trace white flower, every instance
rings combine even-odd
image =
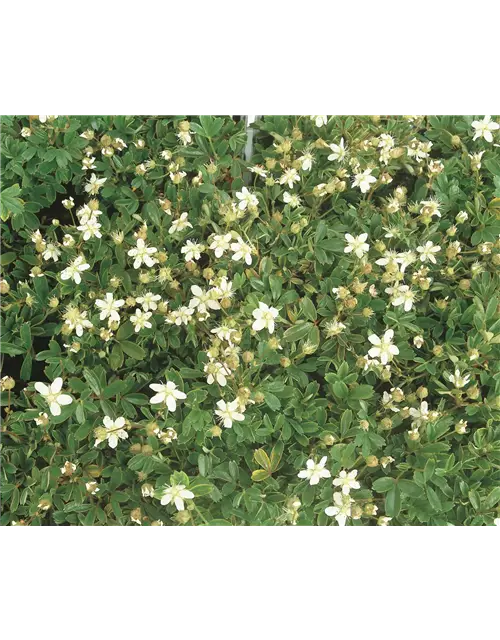
[[[231,250],[233,253],[232,260],[235,261],[244,260],[246,264],[250,266],[252,263],[252,247],[244,242],[241,238],[236,242],[231,244]]]
[[[50,122],[58,117],[57,115],[39,115],[38,118],[41,123],[44,123],[48,121]]]
[[[49,419],[48,414],[44,412],[40,412],[38,416],[34,418],[34,420],[37,426],[45,425],[48,423]]]
[[[301,205],[301,200],[299,196],[295,194],[291,194],[287,191],[286,190],[283,194],[283,201],[291,207],[292,209],[296,208]]]
[[[181,231],[187,228],[192,228],[192,224],[188,220],[188,212],[183,212],[179,218],[173,221],[169,229],[169,234],[173,234],[179,231]]]
[[[436,264],[436,259],[434,254],[441,250],[441,246],[435,246],[432,241],[427,241],[425,245],[417,247],[417,252],[420,253],[420,258],[421,262],[425,262],[428,260],[434,264]]]
[[[150,257],[159,250],[156,248],[147,246],[142,238],[138,238],[136,248],[133,248],[128,251],[128,256],[134,257],[134,261],[133,265],[134,269],[139,269],[144,262],[148,267],[153,267],[157,263],[157,259]]]
[[[183,400],[187,397],[185,393],[179,390],[176,384],[172,381],[168,381],[164,384],[150,384],[149,387],[157,393],[150,400],[150,404],[166,404],[168,411],[175,412],[177,405],[177,400]]]
[[[287,184],[290,189],[294,188],[294,183],[300,181],[300,176],[295,168],[289,168],[284,171],[278,182],[282,185]]]
[[[341,334],[346,327],[346,325],[336,320],[333,320],[326,323],[325,328],[328,337],[333,337]]]
[[[243,211],[246,210],[247,206],[254,207],[258,206],[258,200],[257,196],[253,194],[244,186],[240,192],[236,192],[236,196],[240,201],[238,205],[238,208]]]
[[[73,279],[76,284],[81,284],[81,278],[80,273],[90,268],[89,264],[85,262],[85,258],[82,256],[78,256],[72,261],[68,267],[61,272],[61,279],[64,280]]]
[[[231,345],[232,343],[232,335],[238,333],[237,329],[231,328],[225,325],[220,326],[215,328],[211,330],[211,333],[215,334],[220,340],[224,340]]]
[[[441,214],[439,210],[440,202],[432,197],[428,200],[421,201],[420,206],[420,214],[424,215],[441,217]]]
[[[101,238],[102,236],[100,231],[101,225],[98,221],[97,217],[93,215],[89,216],[85,216],[80,220],[81,224],[76,229],[83,232],[83,240],[86,241],[93,237]]]
[[[72,196],[69,197],[71,198],[62,200],[62,205],[68,210],[72,209],[74,206],[75,205],[74,200]]]
[[[76,464],[72,463],[73,462],[66,461],[63,467],[60,468],[61,474],[71,476],[74,471],[76,470],[77,466]]]
[[[114,297],[112,293],[106,293],[104,300],[99,299],[95,301],[95,305],[100,309],[100,321],[104,320],[109,317],[109,320],[112,321],[120,322],[120,316],[117,310],[126,303],[123,299],[118,300],[114,300]]]
[[[478,171],[481,169],[481,165],[482,157],[484,153],[484,151],[483,151],[476,153],[472,154],[468,154],[471,162],[471,166],[473,170]]]
[[[415,419],[412,422],[412,427],[418,427],[429,420],[429,413],[428,404],[426,401],[422,401],[419,409],[410,408],[409,412],[411,417]]]
[[[176,134],[176,135],[185,147],[186,146],[190,144],[191,144],[192,140],[191,134],[195,133],[191,131],[180,131],[180,132]]]
[[[494,525],[496,526],[500,526],[500,518],[496,518],[494,521]]]
[[[78,337],[82,337],[84,329],[89,329],[93,327],[93,325],[87,318],[87,311],[80,311],[78,307],[69,304],[63,316],[66,325],[69,327],[70,331],[74,331]]]
[[[270,307],[266,304],[262,302],[259,302],[259,308],[255,309],[252,313],[255,320],[252,325],[252,330],[259,331],[266,327],[271,335],[274,332],[275,324],[275,318],[278,316],[279,312],[276,308]]]
[[[467,433],[467,425],[468,423],[462,419],[457,423],[455,425],[455,432],[458,434],[462,435],[466,433]]]
[[[353,188],[358,186],[363,194],[369,191],[371,187],[370,186],[371,184],[376,182],[378,180],[373,176],[371,174],[372,169],[366,169],[364,172],[355,174],[353,183],[352,184]]]
[[[383,516],[382,516],[378,518],[377,525],[380,526],[388,526],[388,524],[392,519],[391,517]]]
[[[467,212],[463,211],[461,211],[456,215],[455,220],[458,224],[464,223],[468,218],[468,216]]]
[[[328,119],[328,115],[310,115],[310,120],[314,122],[317,128],[318,127],[319,128],[327,124]]]
[[[119,417],[114,420],[110,416],[105,416],[103,420],[104,426],[97,429],[98,434],[93,445],[97,446],[102,442],[107,441],[111,448],[116,448],[119,440],[128,438],[128,434],[124,427],[126,422],[125,417]]]
[[[329,516],[334,516],[340,526],[345,526],[347,518],[351,516],[351,505],[353,501],[348,494],[346,495],[340,492],[336,492],[333,494],[334,506],[326,507],[325,514]]]
[[[32,132],[30,128],[28,127],[23,127],[21,131],[21,136],[25,138],[30,137],[32,134]]]
[[[194,308],[201,314],[208,313],[207,309],[217,310],[221,308],[219,302],[214,297],[215,290],[205,291],[197,285],[191,285],[191,292],[194,296],[189,303],[189,307]]]
[[[453,374],[448,374],[448,379],[457,389],[462,388],[467,385],[470,381],[470,375],[468,374],[462,376],[458,367]]]
[[[306,469],[302,470],[298,473],[298,477],[302,479],[308,479],[310,485],[318,485],[320,478],[327,478],[331,477],[330,471],[324,468],[327,461],[327,456],[323,456],[319,462],[320,463],[315,463],[313,459],[308,459],[306,463]]]
[[[362,258],[365,253],[369,251],[369,246],[366,242],[368,235],[367,233],[359,234],[361,235],[355,237],[350,234],[346,233],[345,238],[348,244],[344,249],[344,252],[347,253],[353,252],[358,258]]]
[[[405,273],[406,267],[408,266],[417,260],[417,257],[413,251],[405,251],[407,252],[398,253],[396,258],[396,262],[400,264],[401,273]]]
[[[472,122],[472,126],[475,130],[473,140],[483,137],[487,142],[493,142],[492,132],[500,128],[499,124],[491,120],[491,116],[485,116],[483,120],[477,120]]]
[[[182,483],[178,485],[170,486],[166,486],[162,489],[161,498],[161,504],[165,506],[173,502],[178,511],[184,511],[184,500],[194,499],[194,493],[188,490]]]
[[[384,469],[391,463],[395,461],[395,459],[391,456],[387,456],[380,459],[381,464]],[[374,504],[374,508],[377,509],[377,508]]]
[[[225,251],[229,250],[232,237],[230,233],[223,235],[215,235],[211,244],[209,248],[214,251],[215,257],[219,258],[222,257]]]
[[[382,339],[374,334],[370,335],[368,338],[373,347],[369,349],[368,354],[371,358],[379,358],[382,365],[386,365],[388,361],[392,360],[393,356],[399,354],[399,350],[397,346],[392,344],[394,332],[391,328],[384,333]]]
[[[85,171],[96,168],[96,165],[94,164],[95,160],[95,156],[90,156],[82,159],[82,171]],[[104,148],[103,150],[103,155],[104,153]]]
[[[181,253],[185,254],[185,261],[200,260],[201,254],[205,249],[205,245],[198,243],[194,243],[190,240],[187,240],[185,246],[181,248]]]
[[[102,185],[106,182],[107,178],[98,179],[95,173],[92,173],[91,177],[87,184],[86,184],[84,188],[86,192],[92,195],[97,195]]]
[[[191,321],[191,317],[194,313],[194,308],[186,307],[187,306],[182,306],[177,309],[172,311],[166,319],[166,323],[173,324],[179,326],[183,324],[187,325]]]
[[[49,386],[41,382],[36,382],[34,386],[37,392],[41,394],[45,399],[53,416],[59,416],[61,413],[61,406],[70,405],[74,400],[68,395],[61,392],[63,381],[61,377],[57,377]]]
[[[313,161],[314,163],[314,158],[311,152],[305,152],[302,156],[298,158],[298,160],[301,164],[301,169],[304,171],[309,171],[312,167]]]
[[[43,258],[48,261],[50,259],[51,259],[55,262],[57,262],[61,254],[60,250],[58,249],[56,245],[50,243],[46,245],[45,249],[42,254]]]
[[[97,482],[93,481],[89,482],[86,482],[85,487],[86,485],[86,489],[91,495],[95,495],[98,492],[100,491]]]
[[[254,165],[256,166],[250,167],[250,171],[256,174],[260,177],[262,178],[266,178],[267,176],[267,172],[262,165]]]
[[[231,373],[229,369],[222,363],[212,360],[204,366],[204,372],[208,374],[207,377],[207,383],[212,384],[216,381],[221,386],[226,386],[227,382],[226,379]]]
[[[407,312],[411,311],[415,298],[416,293],[412,291],[408,285],[400,285],[393,293],[392,305],[397,306],[404,305],[404,311]],[[388,291],[386,288],[386,292]]]
[[[329,155],[328,158],[329,161],[337,161],[341,162],[345,159],[347,150],[344,145],[344,141],[343,137],[342,137],[339,145],[333,143],[329,145],[330,149],[332,150],[332,154]]]
[[[238,400],[236,400],[227,403],[223,400],[219,400],[216,404],[218,408],[214,413],[218,416],[219,421],[222,423],[225,428],[231,428],[234,421],[244,421],[244,415],[239,410],[240,408]]]
[[[136,333],[140,331],[141,329],[146,328],[150,329],[153,325],[149,322],[149,318],[152,316],[152,312],[143,312],[141,309],[137,308],[135,310],[135,315],[132,315],[130,318],[131,323],[134,325]]]
[[[394,139],[391,135],[384,133],[379,136],[379,142],[378,147],[383,149],[388,150],[393,148],[395,143]]]
[[[141,296],[136,298],[136,303],[142,305],[144,311],[155,310],[157,309],[157,301],[161,300],[161,296],[150,292],[146,292]]]
[[[63,246],[70,248],[74,246],[75,242],[74,238],[69,234],[65,234],[63,237]]]
[[[424,343],[424,339],[423,336],[418,335],[413,338],[413,343],[416,348],[420,349]]]
[[[348,495],[351,489],[360,489],[360,483],[355,479],[357,475],[358,471],[354,470],[348,472],[341,470],[338,477],[333,480],[333,485],[336,487],[342,487],[342,494]]]

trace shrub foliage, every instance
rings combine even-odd
[[[498,522],[500,507],[500,330],[498,289],[500,186],[499,126],[490,117],[358,117],[294,116],[263,117],[254,124],[254,145],[249,160],[245,121],[236,117],[11,116],[2,118],[2,460],[2,525],[489,525]]]

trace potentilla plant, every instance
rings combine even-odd
[[[252,158],[244,160],[247,131],[241,118],[202,116],[2,116],[2,278],[1,477],[2,525],[162,526],[223,525],[307,526],[496,525],[500,523],[500,306],[498,268],[500,264],[500,120],[493,115],[432,117],[272,116],[256,121]]]

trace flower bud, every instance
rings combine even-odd
[[[380,424],[383,430],[390,430],[392,427],[392,421],[390,418],[386,417],[381,420]]]
[[[2,279],[0,279],[0,294],[5,294],[9,293],[10,289],[10,285],[9,284],[6,280]]]
[[[222,429],[218,425],[214,425],[210,428],[210,432],[212,436],[213,437],[220,437],[222,433]]]
[[[471,285],[471,281],[468,279],[461,279],[459,283],[459,288],[462,290],[466,290],[470,289]]]
[[[137,443],[134,444],[133,444],[129,447],[129,451],[134,454],[142,453],[141,452],[142,448],[141,444]]]
[[[141,452],[145,455],[152,455],[153,453],[153,448],[149,445],[145,444],[147,445],[142,445]]]
[[[388,369],[384,368],[381,372],[380,374],[380,378],[384,381],[389,381],[391,377],[391,373],[390,369]]]
[[[461,145],[461,141],[459,136],[455,134],[451,138],[451,143],[453,147],[457,148]]]
[[[0,388],[2,391],[5,390],[10,390],[14,389],[15,385],[15,380],[10,376],[5,376],[0,379]]]
[[[365,461],[366,465],[373,468],[378,466],[379,465],[379,461],[377,457],[373,455],[371,455],[367,457],[366,456]]]
[[[479,398],[480,396],[480,391],[478,387],[476,386],[472,386],[466,390],[466,393],[469,398],[474,400]]]
[[[369,503],[364,506],[364,514],[367,516],[375,516],[377,513],[378,509],[377,505],[373,504],[374,503]]]
[[[336,441],[336,437],[331,434],[325,434],[322,439],[324,444],[327,446],[332,446]]]
[[[281,367],[286,368],[287,368],[291,366],[291,360],[287,357],[281,357],[280,359],[280,363]]]
[[[364,431],[368,431],[370,425],[368,421],[363,419],[364,420],[361,420],[359,424],[360,428]]]
[[[423,399],[427,397],[428,395],[428,390],[426,387],[422,386],[421,386],[416,390],[416,394],[419,399]]]
[[[438,357],[442,355],[444,351],[442,346],[440,345],[435,345],[432,350],[433,354]]]

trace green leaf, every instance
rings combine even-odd
[[[0,258],[0,262],[1,266],[5,266],[9,264],[15,260],[17,256],[18,255],[14,252],[5,252],[1,254]]]
[[[352,423],[353,414],[351,410],[349,409],[348,409],[343,412],[340,423],[341,429],[341,435],[344,437]]]
[[[432,487],[428,486],[427,485],[426,490],[426,491],[430,506],[436,511],[441,511],[442,507],[439,497],[436,492]]]
[[[335,396],[341,399],[347,398],[349,391],[347,386],[344,382],[338,381],[332,385],[332,389]]]
[[[26,349],[17,345],[12,344],[5,342],[0,342],[0,353],[5,354],[10,356],[14,356],[25,353]]]
[[[293,326],[286,330],[283,336],[284,340],[290,342],[295,342],[307,336],[312,325],[308,322],[299,324]]]
[[[269,392],[264,392],[264,398],[266,403],[273,411],[277,411],[281,408],[281,404],[279,398],[273,394]]]
[[[408,480],[402,479],[398,481],[398,485],[402,493],[411,497],[416,498],[420,497],[423,491],[421,487],[419,487],[415,482]]]
[[[373,490],[379,493],[384,493],[390,490],[394,487],[394,482],[395,482],[393,478],[386,477],[382,477],[375,480],[372,485]]]
[[[309,320],[313,321],[317,321],[317,314],[316,309],[310,298],[304,297],[301,302],[301,307],[305,317]]]
[[[89,369],[85,368],[83,371],[83,374],[90,387],[94,394],[101,396],[101,389],[99,380],[95,373]]]
[[[120,345],[124,353],[130,357],[137,360],[141,360],[146,357],[146,353],[144,349],[135,343],[128,341],[122,341]]]
[[[374,394],[374,390],[372,386],[368,385],[360,384],[350,391],[349,398],[357,400],[366,400],[371,398]]]
[[[393,483],[393,487],[388,491],[385,500],[385,511],[387,516],[394,518],[398,516],[400,512],[401,506],[401,501],[400,490],[398,485]]]
[[[266,452],[262,449],[256,449],[253,456],[255,462],[269,473],[271,473],[272,469],[272,465],[270,460]]]
[[[255,482],[260,482],[268,478],[269,478],[270,475],[268,471],[263,469],[257,469],[259,470],[254,470],[251,475],[251,479]]]
[[[0,216],[3,221],[8,220],[11,214],[20,216],[24,211],[24,202],[18,197],[21,193],[21,189],[18,184],[15,184],[3,190],[0,195]]]

